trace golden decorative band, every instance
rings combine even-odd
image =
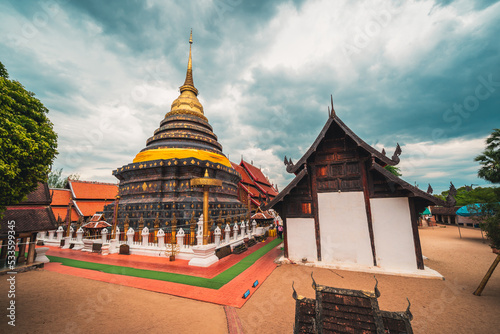
[[[200,160],[204,160],[223,165],[227,167],[232,167],[230,162],[225,156],[211,152],[193,149],[169,148],[163,149],[153,149],[144,151],[137,154],[133,161],[133,163],[143,162],[148,161],[168,159],[179,159],[194,158]]]

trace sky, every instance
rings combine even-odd
[[[22,1],[0,1],[0,60],[8,70],[11,79],[17,80],[34,93],[50,111],[48,115],[58,135],[58,156],[52,168],[63,168],[63,174],[78,173],[83,180],[118,182],[111,174],[114,169],[130,163],[159,126],[184,81],[189,51],[189,31],[193,30],[193,76],[205,114],[229,159],[239,164],[241,157],[259,167],[281,191],[294,176],[285,172],[284,155],[298,161],[314,141],[327,120],[331,93],[337,115],[364,141],[391,156],[398,142],[402,148],[400,167],[405,181],[426,191],[429,182],[437,193],[447,189],[451,180],[455,186],[488,184],[477,177],[478,163],[473,160],[485,147],[484,141],[494,128],[500,128],[500,3],[496,1],[443,0],[399,1],[290,0],[270,1],[219,0],[179,1],[86,1],[64,0]]]

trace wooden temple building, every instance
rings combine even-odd
[[[391,270],[407,270],[424,269],[423,260],[417,224],[418,214],[428,205],[447,204],[409,184],[384,168],[398,164],[401,151],[399,144],[392,158],[385,156],[385,150],[381,153],[366,143],[344,124],[336,114],[333,105],[327,121],[316,140],[299,161],[295,163],[285,157],[286,172],[295,174],[295,178],[264,209],[274,208],[280,215],[285,224],[285,256],[296,261],[321,261],[327,263],[353,264],[367,267],[376,266]]]
[[[18,246],[18,253],[16,259],[16,264],[30,264],[34,262],[35,256],[35,243],[38,232],[52,230],[56,229],[56,220],[50,207],[51,197],[47,183],[39,183],[37,189],[27,195],[26,199],[15,205],[7,206],[6,211],[3,212],[3,216],[0,220],[0,240],[2,244],[0,254],[0,269],[4,266],[7,258],[9,235],[13,235],[16,242],[19,241]],[[25,255],[26,251],[28,254],[26,259]]]
[[[247,162],[242,159],[239,165],[231,162],[233,168],[241,175],[241,179],[238,185],[238,199],[243,203],[247,203],[248,199],[250,202],[250,210],[255,213],[259,207],[268,203],[278,195],[278,190],[272,185],[268,179],[263,173],[261,169]]]
[[[222,151],[222,146],[218,141],[197,97],[199,91],[194,87],[191,52],[192,36],[191,34],[189,57],[185,82],[180,88],[180,96],[172,103],[171,108],[147,142],[145,148],[138,153],[131,163],[116,169],[113,174],[119,181],[119,198],[117,214],[118,225],[123,225],[127,218],[130,227],[137,228],[142,217],[145,226],[153,227],[156,218],[160,221],[160,228],[175,218],[178,226],[187,224],[192,218],[197,219],[203,213],[203,188],[191,186],[191,179],[204,177],[206,170],[210,178],[222,181],[222,186],[211,188],[209,196],[209,219],[216,222],[220,218],[232,220],[246,215],[246,206],[238,201],[238,184],[241,176],[233,167]],[[104,211],[107,221],[113,221],[115,203],[106,206]]]
[[[69,219],[74,223],[81,219],[81,221],[86,221],[92,217],[95,213],[103,211],[104,206],[113,202],[118,193],[118,184],[89,181],[73,180],[69,179],[67,187],[63,189],[56,188],[50,189],[52,200],[51,204],[54,215],[59,222],[65,222]]]

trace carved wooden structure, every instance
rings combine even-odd
[[[361,210],[365,213],[370,245],[373,261],[373,265],[377,266],[377,249],[374,235],[372,206],[375,199],[408,198],[408,204],[405,210],[409,210],[411,217],[407,219],[411,224],[416,262],[419,269],[424,269],[417,226],[417,216],[426,206],[445,203],[409,184],[383,168],[388,165],[393,166],[399,162],[399,156],[402,152],[399,143],[391,159],[366,143],[344,124],[336,114],[332,106],[332,110],[326,123],[316,140],[304,155],[296,164],[289,158],[285,157],[284,161],[287,172],[294,173],[295,177],[288,186],[279,193],[264,209],[274,208],[281,216],[285,223],[285,256],[288,256],[287,221],[293,218],[314,219],[314,229],[316,245],[316,259],[322,261],[322,251],[327,245],[321,245],[322,236],[318,198],[327,194],[337,194],[356,193],[363,198],[360,205],[352,210],[357,212]],[[349,218],[343,224],[350,224]],[[336,212],[327,213],[334,216]]]

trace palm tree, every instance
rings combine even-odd
[[[482,178],[490,182],[495,183],[500,183],[500,129],[494,129],[490,136],[487,138],[486,143],[487,145],[485,151],[474,159],[478,162],[482,165],[478,172],[478,177]]]

